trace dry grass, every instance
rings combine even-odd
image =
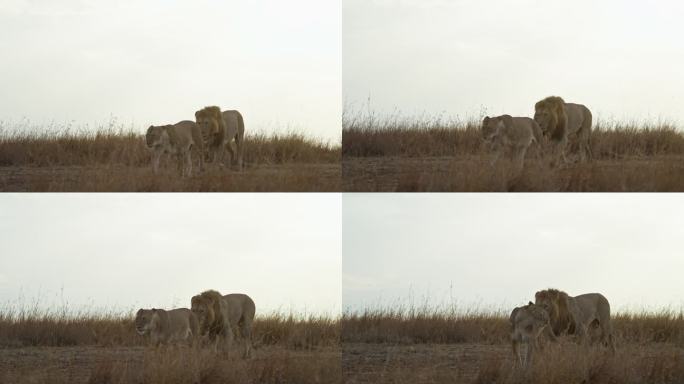
[[[345,313],[342,318],[343,368],[346,382],[355,383],[613,383],[684,383],[684,311],[664,310],[658,312],[618,313],[613,317],[618,353],[612,356],[607,349],[600,346],[580,347],[569,337],[563,337],[559,343],[549,343],[526,370],[516,366],[510,350],[508,314],[503,311],[460,310],[439,308],[406,308],[375,309]]]
[[[290,133],[282,135],[248,134],[245,140],[244,159],[246,168],[244,172],[226,169],[218,169],[210,164],[206,173],[183,180],[177,175],[174,160],[168,160],[162,175],[155,176],[151,173],[149,152],[145,146],[143,134],[121,128],[109,127],[96,130],[73,130],[66,128],[15,127],[7,128],[0,123],[0,189],[14,191],[303,191],[323,191],[340,190],[340,146],[310,138],[300,133]]]
[[[323,316],[304,316],[276,313],[257,317],[253,327],[255,348],[254,359],[240,359],[239,345],[224,353],[215,353],[212,348],[174,346],[150,347],[144,338],[136,334],[131,314],[104,314],[55,312],[34,310],[25,311],[4,310],[0,315],[0,382],[25,383],[229,383],[341,383],[341,373],[339,339],[340,335],[339,319]]]
[[[520,173],[504,164],[494,168],[489,165],[490,154],[486,152],[481,143],[478,120],[463,120],[422,117],[418,118],[360,116],[344,117],[342,146],[344,191],[684,191],[684,136],[674,124],[666,122],[640,123],[599,122],[594,126],[591,145],[594,161],[586,164],[573,163],[558,169],[549,167],[550,161],[531,152],[526,161],[525,171]]]

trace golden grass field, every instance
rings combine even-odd
[[[475,120],[465,121],[423,117],[414,118],[392,117],[381,118],[347,114],[343,119],[342,159],[343,191],[411,192],[432,191],[467,191],[471,192],[506,191],[575,192],[594,191],[684,191],[684,135],[672,123],[637,123],[599,122],[594,125],[591,141],[593,161],[586,163],[573,162],[559,167],[551,167],[549,159],[530,149],[522,172],[518,172],[503,161],[493,168],[490,164],[490,154],[483,148],[480,136],[480,122]]]
[[[148,347],[144,338],[135,332],[132,314],[109,314],[99,315],[88,313],[73,314],[32,311],[2,311],[0,315],[0,383],[66,383],[163,383],[167,384],[196,383],[291,383],[295,384],[320,383],[341,383],[341,353],[339,345],[340,326],[339,320],[324,316],[308,316],[273,314],[257,317],[254,324],[255,356],[249,359],[241,359],[241,350],[238,344],[226,353],[215,353],[212,348],[177,346]]]
[[[177,172],[175,158],[162,159],[162,170],[158,175],[154,175],[151,168],[150,155],[144,143],[144,134],[117,128],[103,128],[96,131],[74,131],[67,128],[8,128],[0,126],[0,191],[40,191],[121,192],[186,191],[190,192],[209,191],[341,191],[340,147],[295,133],[280,135],[246,134],[244,150],[245,170],[221,169],[214,164],[208,164],[204,173],[198,175],[197,161],[193,165],[193,177],[181,178]]]
[[[344,313],[342,320],[342,349],[344,383],[463,383],[486,384],[494,383],[565,384],[611,384],[684,383],[684,312],[665,310],[659,312],[619,313],[613,316],[617,348],[615,356],[601,346],[581,347],[568,337],[562,338],[559,343],[549,344],[536,357],[528,370],[516,367],[508,338],[509,332],[508,313],[504,311],[461,311],[437,309],[389,308]]]

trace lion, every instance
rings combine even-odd
[[[199,333],[198,320],[194,313],[186,308],[180,308],[171,310],[157,309],[139,309],[136,314],[135,323],[135,327],[138,334],[143,335],[149,335],[152,343],[158,346],[162,343],[187,342],[191,342]]]
[[[200,126],[207,150],[208,157],[213,161],[218,157],[219,164],[223,166],[225,150],[227,149],[230,153],[230,158],[229,167],[236,159],[239,169],[242,169],[243,165],[244,121],[240,112],[235,110],[230,110],[221,112],[220,108],[216,106],[209,106],[195,112],[196,123]],[[232,143],[233,139],[236,144],[236,150],[233,150]]]
[[[592,113],[586,106],[579,104],[566,103],[561,97],[551,96],[540,101],[535,104],[535,110],[534,119],[540,126],[544,136],[554,144],[557,155],[563,162],[567,162],[566,153],[570,138],[574,141],[579,150],[580,162],[592,159],[591,145]]]
[[[615,349],[613,331],[610,316],[610,305],[607,299],[601,293],[592,293],[571,297],[565,292],[554,289],[548,289],[535,293],[535,304],[540,305],[549,312],[551,325],[553,332],[557,337],[563,334],[576,335],[582,344],[586,343],[590,327],[600,329],[600,339],[601,343],[608,346],[614,353]]]
[[[555,341],[556,337],[551,329],[549,313],[541,306],[530,302],[526,306],[516,307],[512,312],[510,316],[511,332],[510,336],[514,358],[523,366],[530,364],[535,350],[543,348],[540,339],[543,332],[551,339]],[[527,351],[525,359],[520,353],[519,347],[521,343],[526,344]]]
[[[526,117],[513,117],[509,115],[503,115],[494,117],[486,116],[482,122],[482,135],[484,142],[494,151],[493,166],[498,160],[502,151],[506,152],[507,156],[514,159],[519,169],[523,168],[525,155],[531,144],[535,143],[541,144],[542,134],[540,127],[533,119]]]
[[[235,337],[234,332],[240,331],[240,335],[245,345],[244,357],[250,357],[252,349],[251,330],[255,314],[255,305],[253,300],[245,294],[230,294],[223,296],[215,290],[208,290],[191,298],[191,309],[198,316],[200,327],[200,334],[204,337],[215,341],[217,347],[220,341],[226,346],[230,345]]]
[[[185,120],[173,125],[155,126],[150,126],[147,131],[146,136],[146,144],[152,153],[152,163],[154,174],[158,173],[160,159],[163,153],[176,156],[178,163],[178,168],[183,176],[191,176],[192,170],[192,164],[191,151],[199,154],[199,163],[200,171],[204,170],[203,149],[204,145],[200,129],[198,125],[191,121]]]

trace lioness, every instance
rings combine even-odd
[[[208,157],[212,162],[217,160],[219,165],[223,165],[225,152],[226,148],[230,153],[229,167],[236,159],[239,169],[243,168],[243,154],[244,134],[245,130],[243,117],[239,111],[231,110],[221,112],[220,108],[216,106],[209,106],[195,112],[196,123],[200,126]],[[236,150],[233,150],[232,143],[234,140],[236,144]]]
[[[513,310],[510,316],[511,332],[510,337],[514,356],[522,367],[530,364],[534,351],[541,348],[540,338],[543,332],[553,340],[557,339],[551,330],[549,313],[541,306],[529,302],[527,306],[518,307]],[[521,356],[519,348],[521,343],[526,344],[527,350],[525,359]]]
[[[583,345],[587,342],[589,328],[596,326],[601,331],[600,340],[604,345],[609,346],[614,353],[615,349],[614,339],[610,315],[610,305],[607,299],[601,293],[592,293],[571,297],[565,292],[554,289],[548,289],[535,293],[535,303],[542,306],[549,312],[551,325],[554,333],[558,336],[565,334],[575,334]]]
[[[192,170],[192,163],[191,152],[198,154],[200,171],[204,169],[203,149],[204,147],[200,129],[194,122],[185,120],[173,125],[155,126],[150,126],[147,131],[146,136],[146,143],[152,154],[152,164],[155,175],[158,173],[159,164],[162,154],[176,155],[178,168],[183,176],[191,176]]]
[[[191,342],[193,338],[199,334],[199,326],[197,318],[193,312],[186,308],[180,308],[167,311],[163,309],[156,309],[139,309],[136,314],[135,323],[136,331],[141,335],[150,335],[151,342],[156,345],[163,343],[184,342]]]
[[[499,159],[501,152],[505,152],[507,156],[515,160],[519,170],[523,167],[525,155],[529,147],[533,143],[541,143],[542,134],[539,126],[533,119],[525,117],[513,117],[509,115],[503,115],[495,117],[485,117],[482,122],[482,138],[494,153],[494,157],[492,161],[492,165],[496,163]]]

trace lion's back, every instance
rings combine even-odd
[[[233,321],[245,320],[249,322],[253,321],[255,314],[255,303],[248,295],[239,293],[235,293],[231,294],[223,295],[223,299],[227,304],[232,317],[234,317]]]

